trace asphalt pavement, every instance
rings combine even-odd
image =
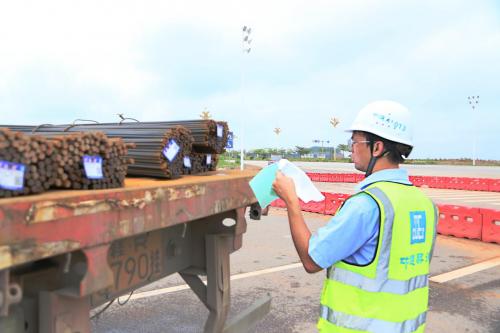
[[[285,209],[272,209],[270,215],[259,221],[248,220],[248,229],[244,237],[243,248],[231,255],[231,274],[234,279],[231,283],[231,318],[260,298],[268,294],[272,296],[271,312],[253,328],[250,332],[303,333],[316,332],[315,326],[318,316],[320,292],[325,273],[307,274],[300,265],[291,239]],[[500,245],[439,235],[435,252],[431,265],[431,276],[444,282],[430,282],[430,303],[426,333],[454,332],[481,333],[500,332]],[[120,306],[116,302],[100,316],[98,320],[93,320],[93,332],[106,333],[119,332],[202,332],[208,312],[191,290],[186,289],[179,275],[175,274],[136,291],[125,305]],[[328,222],[329,216],[306,213],[304,217],[313,231]],[[119,301],[124,302],[127,297],[123,296]]]

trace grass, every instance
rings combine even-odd
[[[240,167],[240,161],[241,160],[230,157],[228,157],[222,154],[221,156],[220,154],[219,160],[217,166],[218,169],[236,169]]]

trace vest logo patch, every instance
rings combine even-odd
[[[411,244],[421,243],[425,243],[426,233],[426,216],[425,211],[414,211],[410,212],[411,234]]]

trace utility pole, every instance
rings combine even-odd
[[[331,142],[328,140],[322,140],[316,139],[312,141],[314,142],[312,143],[321,143],[321,151],[322,155],[324,151],[324,143],[330,144],[329,143]]]
[[[468,96],[468,102],[472,109],[473,115],[473,154],[472,165],[475,166],[476,164],[476,143],[477,137],[476,139],[477,133],[476,134],[477,121],[477,117],[475,109],[478,107],[479,101],[479,96]]]
[[[334,117],[333,116],[330,120],[330,124],[332,125],[334,129],[340,124],[340,120],[338,118]],[[336,160],[336,150],[334,141],[332,136],[333,154],[333,158],[335,162]]]
[[[277,154],[280,155],[279,140],[279,136],[282,131],[281,128],[277,127],[273,129],[274,132],[277,136]]]
[[[245,69],[244,62],[245,54],[249,54],[251,50],[251,46],[250,45],[252,41],[250,38],[250,36],[252,29],[247,26],[242,26],[242,54],[243,52],[241,63],[241,92],[242,110],[242,114],[240,118],[241,124],[240,128],[241,132],[240,137],[240,169],[243,170],[244,168],[244,115],[246,112],[244,97],[244,75]]]

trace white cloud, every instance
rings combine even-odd
[[[104,2],[94,0],[77,3],[65,1],[15,1],[0,3],[0,112],[13,122],[35,122],[92,117],[103,121],[114,120],[117,112],[145,120],[196,117],[207,106],[215,116],[226,119],[238,129],[242,113],[246,115],[248,146],[261,147],[275,142],[274,127],[283,127],[280,143],[284,146],[308,145],[313,138],[326,139],[333,135],[328,120],[331,116],[339,116],[343,121],[335,136],[336,141],[347,136],[339,132],[347,126],[361,106],[374,99],[390,98],[400,100],[416,110],[418,126],[426,129],[423,135],[428,137],[443,130],[441,126],[424,123],[430,114],[440,114],[440,119],[449,119],[446,113],[463,109],[463,97],[473,91],[485,96],[481,111],[498,119],[493,101],[498,94],[496,82],[500,72],[499,64],[500,40],[498,12],[493,1],[477,3],[450,0],[438,2],[408,1],[404,3],[388,0],[374,2],[358,1],[141,1]],[[246,56],[245,103],[243,108],[240,95],[241,27],[245,23],[253,28],[253,51]],[[495,128],[486,129],[481,147],[483,155],[500,157],[488,144],[495,141],[488,133],[495,133]],[[454,144],[461,136],[455,131],[446,129],[441,135],[445,143]],[[431,142],[422,140],[422,154],[440,154]],[[467,128],[467,122],[457,116],[454,128]],[[481,127],[494,126],[494,122],[483,122]],[[463,154],[457,150],[451,154]]]

